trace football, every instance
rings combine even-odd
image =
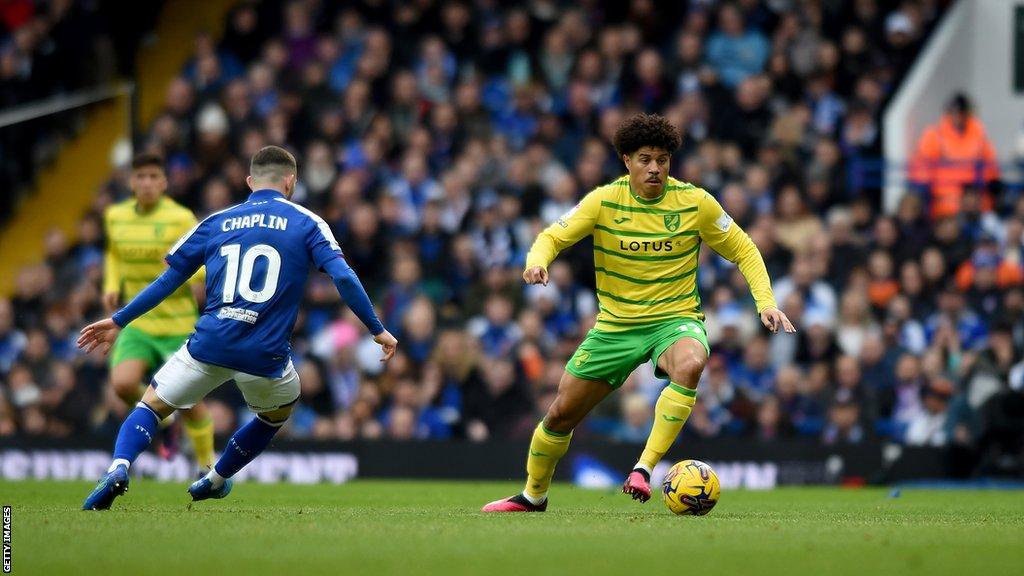
[[[678,462],[669,469],[663,481],[663,496],[666,506],[674,513],[678,515],[705,515],[714,507],[720,497],[720,487],[719,480],[713,469],[706,463],[696,460],[689,459]]]

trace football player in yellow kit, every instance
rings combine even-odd
[[[566,453],[575,426],[602,400],[621,385],[637,366],[649,360],[655,364],[657,376],[670,379],[656,403],[653,428],[640,458],[624,484],[622,491],[643,502],[650,498],[650,474],[679,434],[695,403],[697,385],[709,353],[697,281],[698,255],[702,242],[737,265],[747,281],[762,322],[771,332],[796,330],[775,302],[766,268],[757,247],[706,190],[668,176],[671,156],[681,146],[678,130],[660,115],[637,114],[624,121],[615,134],[614,145],[629,173],[592,191],[575,207],[540,233],[528,254],[523,279],[529,284],[548,283],[547,267],[558,253],[586,236],[593,235],[597,296],[600,304],[596,325],[587,335],[565,367],[556,398],[534,432],[527,462],[527,481],[523,493],[485,505],[484,512],[545,511],[547,494],[557,461]]]

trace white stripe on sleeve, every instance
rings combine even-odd
[[[308,209],[296,203],[290,201],[284,198],[275,198],[275,200],[288,204],[313,220],[316,224],[320,232],[329,243],[332,249],[336,251],[340,251],[340,247],[330,227],[320,216]]]

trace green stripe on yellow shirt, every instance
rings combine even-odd
[[[589,234],[594,236],[594,255],[597,295],[599,301],[598,328],[604,330],[623,330],[653,322],[682,317],[704,318],[696,281],[700,246],[706,244],[727,259],[737,264],[750,286],[758,311],[776,305],[763,259],[752,241],[731,219],[712,196],[698,187],[670,178],[663,194],[657,198],[645,199],[633,195],[626,176],[587,194],[577,206],[539,234],[527,257],[526,267],[540,266],[546,268],[558,253]]]

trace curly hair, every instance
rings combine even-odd
[[[164,171],[164,160],[162,156],[153,152],[143,152],[137,154],[132,158],[131,165],[132,169],[138,169],[144,167],[154,166]]]
[[[638,113],[623,121],[616,130],[613,140],[613,144],[617,152],[621,155],[630,155],[645,146],[649,146],[663,149],[671,154],[677,151],[681,145],[681,137],[679,131],[663,116],[655,114]]]

